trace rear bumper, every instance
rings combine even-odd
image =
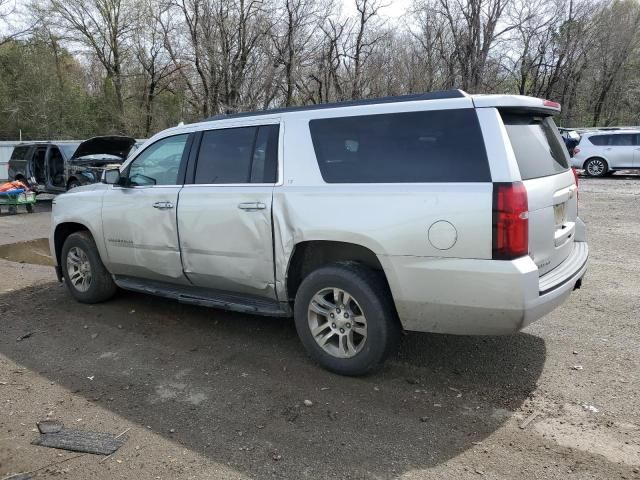
[[[489,335],[514,333],[547,314],[564,302],[584,275],[587,267],[588,248],[586,242],[576,242],[572,253],[559,267],[540,278],[534,261],[529,256],[510,261],[404,257],[381,257],[380,259],[390,284],[398,313],[405,330],[470,335]]]

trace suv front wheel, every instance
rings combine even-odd
[[[70,292],[77,301],[84,303],[96,303],[104,301],[112,297],[115,293],[117,288],[111,276],[104,266],[92,236],[87,232],[75,232],[68,236],[63,245],[60,263],[65,282]]]
[[[294,309],[296,329],[309,355],[327,370],[344,375],[363,375],[381,366],[386,358],[395,348],[399,339],[400,328],[386,283],[380,273],[356,263],[347,262],[334,264],[317,269],[304,279],[297,292]]]

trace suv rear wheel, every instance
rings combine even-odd
[[[584,169],[589,176],[596,177],[602,177],[606,175],[608,171],[608,165],[606,161],[601,158],[595,157],[587,160],[584,165]]]
[[[381,366],[386,358],[395,348],[399,339],[400,329],[387,285],[380,273],[356,263],[344,262],[319,268],[304,279],[297,292],[294,309],[296,329],[310,356],[328,370],[343,375],[363,375]]]
[[[63,245],[60,263],[65,281],[70,293],[81,303],[96,303],[104,301],[112,297],[115,293],[117,288],[111,276],[102,263],[95,243],[89,232],[76,232],[68,236]]]

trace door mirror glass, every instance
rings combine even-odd
[[[121,176],[120,175],[120,171],[117,169],[113,169],[109,170],[106,170],[103,175],[103,183],[113,185],[119,184]]]

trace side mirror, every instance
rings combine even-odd
[[[121,179],[120,173],[119,169],[109,169],[111,170],[106,170],[103,175],[103,180],[102,178],[103,183],[112,185],[116,185],[120,183]]]

